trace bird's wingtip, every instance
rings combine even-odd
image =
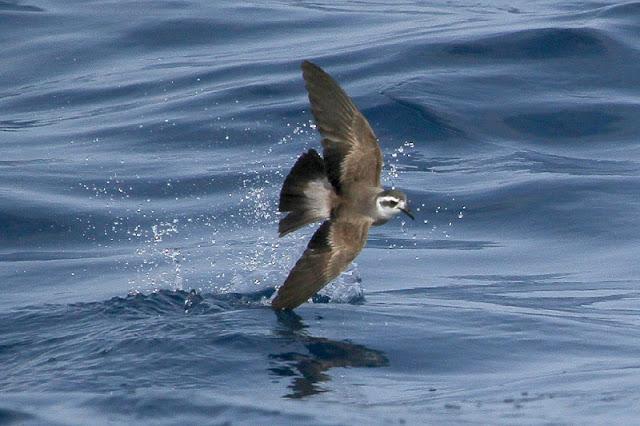
[[[279,297],[275,296],[277,297],[271,302],[271,308],[276,311],[279,312],[286,311],[290,311],[293,309],[287,303],[282,301]]]
[[[318,72],[324,73],[324,70],[319,66],[313,62],[312,62],[308,60],[303,60],[301,64],[301,68],[303,72],[303,74]]]

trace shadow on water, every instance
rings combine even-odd
[[[389,360],[383,352],[371,349],[361,345],[351,343],[347,341],[336,341],[325,338],[311,336],[306,332],[307,327],[299,316],[291,311],[283,311],[276,313],[279,322],[276,334],[284,339],[303,344],[307,350],[306,354],[293,351],[274,354],[269,356],[277,365],[269,370],[279,377],[292,378],[292,382],[289,386],[292,392],[283,396],[287,398],[298,399],[326,391],[317,384],[329,381],[330,377],[326,372],[332,368],[341,367],[383,367],[389,365]]]

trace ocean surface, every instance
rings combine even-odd
[[[261,2],[177,0],[135,1],[1,0],[0,11],[0,424],[287,424],[638,424],[640,409],[640,2],[603,1],[281,1]],[[341,83],[375,128],[385,157],[384,182],[407,192],[418,220],[396,219],[371,231],[369,243],[352,267],[310,303],[289,314],[275,315],[268,301],[306,245],[313,227],[278,240],[276,207],[279,188],[293,162],[305,149],[319,147],[299,67],[304,58],[318,63]]]

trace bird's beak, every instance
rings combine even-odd
[[[399,209],[413,220],[415,220],[415,218],[410,209],[408,206],[403,207],[405,208],[401,208]]]

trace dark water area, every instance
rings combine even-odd
[[[640,413],[640,118],[640,2],[522,2],[319,1],[315,2],[79,1],[0,1],[0,310],[0,424],[635,424]],[[268,302],[307,243],[312,228],[278,240],[276,204],[281,183],[300,152],[319,145],[298,66],[306,58],[318,63],[338,80],[371,122],[385,155],[383,182],[407,191],[418,220],[406,224],[400,217],[371,231],[368,244],[352,268],[294,314],[275,315]]]

